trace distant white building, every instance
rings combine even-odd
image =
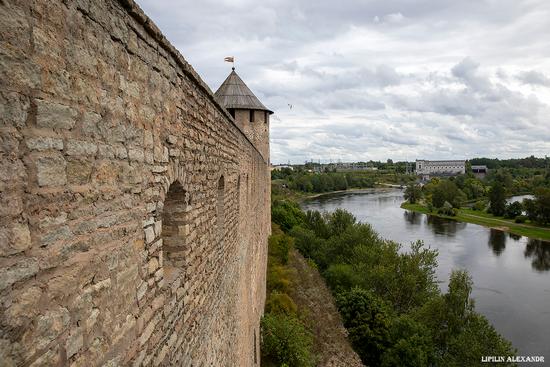
[[[271,171],[276,170],[281,170],[287,168],[291,170],[295,170],[294,169],[292,166],[288,165],[277,165],[273,166],[273,165],[270,167]]]
[[[429,178],[429,176],[451,176],[459,174],[464,174],[466,167],[466,160],[440,160],[436,161],[422,160],[416,160],[416,174],[424,176],[425,178]]]

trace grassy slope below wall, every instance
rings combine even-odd
[[[495,217],[491,214],[464,208],[459,209],[457,216],[449,216],[432,212],[430,212],[428,208],[420,204],[412,204],[405,202],[400,207],[404,209],[431,215],[452,220],[477,224],[515,234],[543,240],[550,240],[550,228],[537,226],[529,224],[524,224],[516,223],[512,220],[505,219],[500,217]]]
[[[331,293],[313,262],[308,262],[297,250],[291,249],[289,260],[289,266],[296,271],[295,287],[291,292],[292,297],[303,314],[305,323],[312,332],[314,336],[313,352],[317,357],[317,366],[340,366],[345,367],[364,366],[347,338],[347,333]]]
[[[284,233],[277,225],[273,225],[273,233],[269,240],[269,253],[267,275],[267,293],[266,312],[262,320],[262,366],[279,366],[283,365],[300,367],[315,366],[332,366],[336,367],[363,366],[359,357],[353,350],[347,338],[347,334],[334,302],[332,295],[315,266],[310,265],[293,247],[293,238]]]

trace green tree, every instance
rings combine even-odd
[[[453,207],[457,208],[461,206],[466,199],[466,195],[459,189],[453,181],[447,180],[442,180],[437,184],[432,187],[432,205],[436,208],[442,208],[445,202],[449,202]]]
[[[503,216],[505,212],[506,200],[505,188],[500,182],[496,181],[491,187],[489,194],[489,211],[493,214],[497,216]]]
[[[530,221],[535,222],[537,219],[538,215],[538,211],[537,206],[535,200],[527,198],[523,200],[522,205],[525,211],[527,216]]]
[[[429,329],[437,351],[438,359],[434,365],[457,366],[471,366],[478,365],[482,355],[514,355],[515,351],[509,342],[500,336],[485,318],[474,311],[474,303],[470,297],[473,284],[471,279],[466,271],[452,271],[449,283],[448,291],[445,295],[434,297],[416,312],[416,319],[422,323]]]
[[[464,186],[462,190],[464,191],[468,198],[469,199],[476,199],[481,197],[485,195],[485,188],[481,181],[477,179],[473,178],[469,178],[464,181]]]
[[[382,355],[391,344],[390,335],[390,328],[392,316],[391,308],[383,301],[371,292],[360,288],[356,288],[340,293],[336,298],[336,302],[345,326],[348,330],[350,340],[355,350],[366,365],[372,366],[376,366],[380,365]]]
[[[506,205],[505,210],[505,214],[503,215],[507,218],[509,218],[513,219],[522,214],[523,207],[521,203],[517,201],[516,201]]]
[[[386,349],[381,358],[381,367],[391,367],[396,366],[411,367],[432,366],[435,360],[435,349],[428,329],[422,324],[416,321],[411,317],[407,315],[402,315],[392,321],[390,328],[390,334],[391,346]]]
[[[537,210],[537,220],[542,224],[546,224],[550,223],[550,188],[538,188],[535,192],[535,203]]]
[[[329,217],[328,223],[330,235],[339,235],[343,233],[347,228],[356,223],[356,218],[349,212],[345,210],[341,209],[336,209]]]
[[[293,227],[303,223],[305,219],[304,213],[296,203],[290,201],[284,200],[279,200],[272,203],[271,213],[273,222],[281,226],[284,231],[289,231]]]
[[[421,188],[419,185],[415,184],[408,184],[406,188],[404,193],[404,197],[409,203],[414,204],[421,198],[422,192]]]

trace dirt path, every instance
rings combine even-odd
[[[317,270],[309,266],[303,256],[293,249],[290,254],[289,264],[298,273],[295,280],[295,287],[291,296],[300,309],[304,310],[307,315],[307,321],[315,335],[314,353],[320,358],[317,366],[345,367],[363,366],[359,357],[353,350],[347,338],[347,333],[336,307],[331,293],[325,284],[323,279]]]

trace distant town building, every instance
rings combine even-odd
[[[421,176],[425,179],[428,179],[432,176],[452,176],[465,173],[466,161],[464,160],[439,160],[435,161],[423,160],[416,160],[416,174]]]
[[[472,172],[476,178],[481,179],[483,179],[488,173],[488,169],[486,165],[473,165],[471,166]]]
[[[287,168],[291,170],[295,170],[294,169],[291,165],[272,165],[271,167],[271,171],[276,170],[281,170]]]
[[[340,162],[336,163],[332,163],[319,165],[319,171],[326,171],[324,170],[340,172],[361,171],[373,171],[377,170],[377,168],[368,163],[362,162],[346,163],[348,162]]]

